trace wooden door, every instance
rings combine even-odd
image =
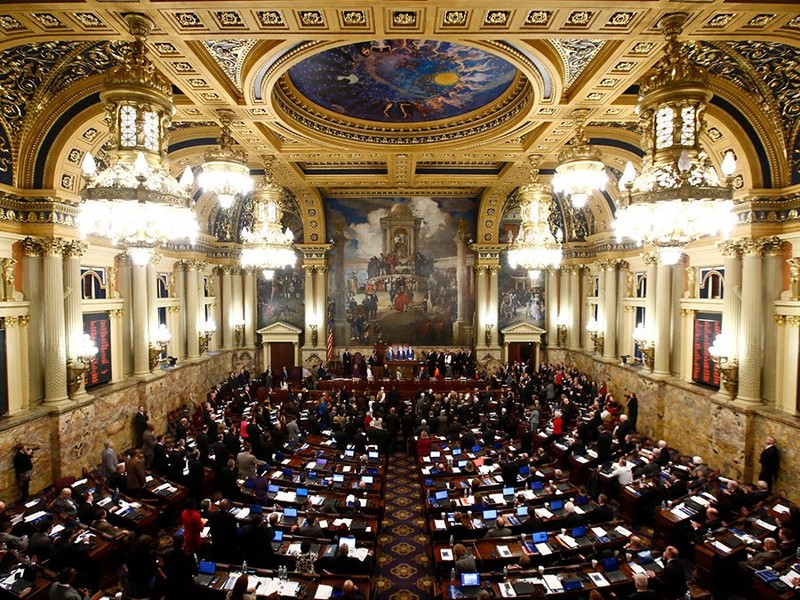
[[[293,342],[270,342],[271,366],[273,373],[281,373],[283,367],[285,366],[290,373],[292,369],[295,365],[294,346]]]

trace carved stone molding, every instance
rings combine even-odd
[[[22,247],[24,256],[29,257],[38,257],[42,256],[43,252],[43,247],[39,241],[31,237],[27,237],[20,241],[21,248]]]

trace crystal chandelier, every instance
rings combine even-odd
[[[518,234],[508,246],[508,262],[511,267],[527,269],[530,279],[536,279],[542,270],[560,265],[562,257],[562,251],[560,245],[553,237],[549,229],[550,206],[552,199],[550,185],[538,182],[538,171],[531,176],[532,181],[519,189],[520,214],[521,220]]]
[[[232,113],[228,111],[220,111],[221,132],[218,142],[218,147],[211,148],[205,154],[205,161],[202,166],[202,171],[199,177],[199,183],[203,190],[216,195],[221,208],[227,209],[232,206],[236,195],[245,195],[253,190],[253,181],[250,175],[250,170],[246,163],[246,156],[244,152],[234,146],[234,141],[230,131],[230,125],[232,121]]]
[[[732,177],[736,167],[734,156],[728,152],[720,166],[727,182],[723,185],[710,159],[700,143],[700,134],[705,129],[704,112],[712,94],[708,86],[709,79],[707,71],[693,62],[689,55],[690,47],[677,40],[688,14],[676,13],[665,16],[659,23],[667,41],[665,55],[644,77],[640,84],[638,111],[642,124],[645,155],[642,170],[638,177],[632,163],[628,163],[618,185],[622,193],[614,225],[618,242],[624,238],[657,246],[664,264],[675,264],[687,243],[707,235],[727,235],[734,226]]]
[[[574,208],[579,209],[585,207],[592,192],[604,187],[608,179],[601,152],[597,148],[590,145],[585,133],[585,122],[589,113],[588,109],[576,109],[572,114],[575,121],[576,134],[572,141],[558,155],[559,164],[556,168],[556,173],[553,177],[552,182],[553,188],[556,193],[563,193],[569,197]]]
[[[243,245],[240,260],[242,267],[260,269],[267,280],[271,280],[277,269],[294,266],[296,258],[293,246],[294,235],[288,227],[283,231],[281,227],[283,189],[272,180],[270,169],[266,168],[263,180],[257,185],[253,195],[253,218],[252,229],[244,228],[241,234]]]
[[[155,248],[167,242],[187,239],[193,243],[199,229],[189,193],[193,180],[191,168],[187,166],[179,183],[170,175],[167,168],[165,132],[175,111],[172,99],[171,83],[158,72],[146,55],[145,42],[154,25],[146,16],[138,14],[126,14],[125,19],[134,38],[129,52],[120,64],[109,71],[101,97],[104,102],[113,143],[107,168],[98,173],[94,157],[87,151],[82,164],[85,185],[83,190],[79,224],[82,234],[108,238],[126,248],[136,264],[147,264]]]

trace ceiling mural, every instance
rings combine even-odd
[[[362,120],[384,122],[422,122],[456,117],[480,108],[494,101],[508,89],[517,74],[517,69],[507,61],[477,48],[448,42],[416,39],[395,39],[360,43],[328,50],[306,59],[289,69],[288,74],[292,83],[299,92],[315,104],[330,111]]]

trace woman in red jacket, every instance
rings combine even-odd
[[[429,456],[431,448],[431,440],[428,433],[426,431],[422,431],[417,442],[417,452],[419,457]]]
[[[562,417],[560,412],[556,412],[552,422],[553,433],[551,434],[554,436],[563,435],[563,424]]]
[[[203,521],[200,514],[196,509],[196,505],[195,500],[190,498],[187,502],[186,506],[181,515],[181,519],[184,530],[184,550],[189,553],[195,554],[199,552],[201,545],[201,533],[203,529]]]

